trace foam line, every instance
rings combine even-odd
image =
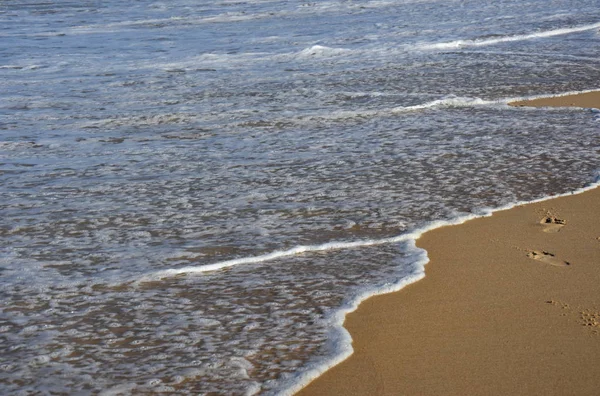
[[[159,278],[173,276],[186,273],[200,273],[218,270],[244,264],[251,264],[275,260],[281,258],[288,257],[308,252],[314,252],[357,248],[404,241],[412,238],[414,234],[403,234],[399,236],[390,238],[375,240],[363,240],[347,242],[333,242],[317,245],[302,245],[287,250],[279,251],[257,256],[229,260],[201,266],[191,266],[175,269],[169,269],[157,272],[152,276]]]
[[[366,291],[336,312],[332,320],[333,324],[329,339],[330,345],[339,351],[339,353],[320,363],[309,365],[306,369],[290,380],[283,384],[283,390],[278,390],[274,393],[268,392],[267,395],[288,396],[292,396],[328,370],[347,359],[353,354],[352,341],[351,335],[343,325],[346,315],[356,310],[361,302],[373,296],[377,295],[390,293],[398,291],[410,284],[417,282],[425,277],[424,266],[428,261],[428,257],[424,254],[422,258],[417,264],[420,264],[422,269],[414,274],[394,284],[390,284],[375,290]]]
[[[288,118],[280,121],[301,123],[307,120],[324,120],[335,121],[354,118],[370,118],[384,116],[394,114],[408,113],[435,108],[454,107],[479,107],[505,104],[513,99],[507,101],[503,100],[486,100],[478,98],[461,97],[453,96],[449,96],[444,98],[435,100],[421,104],[403,107],[403,106],[370,110],[356,110],[350,111],[346,110],[331,112],[324,114],[320,113],[312,115],[303,115],[295,119]]]
[[[431,109],[442,108],[464,108],[491,107],[515,109],[508,106],[508,103],[517,101],[530,100],[541,98],[573,95],[598,91],[600,89],[590,89],[592,90],[574,91],[553,95],[541,95],[522,97],[503,98],[492,100],[488,100],[475,97],[462,97],[451,95],[438,99],[420,104],[409,106],[402,106],[369,110],[346,110],[330,112],[326,114],[322,113],[309,114],[305,114],[300,117],[271,120],[273,123],[278,121],[290,123],[290,122],[300,124],[316,120],[337,121],[355,118],[372,118],[414,112]]]
[[[399,113],[415,111],[434,108],[453,107],[482,107],[501,106],[513,102],[527,100],[533,100],[542,98],[559,97],[581,94],[600,91],[600,88],[586,90],[565,92],[551,95],[537,95],[521,97],[517,97],[503,98],[495,100],[487,100],[479,98],[475,98],[451,96],[417,105],[402,107],[398,107],[390,109],[375,111],[372,112],[377,113]]]
[[[448,42],[428,44],[418,46],[419,49],[429,50],[442,49],[453,49],[467,47],[475,47],[486,46],[505,42],[522,41],[539,38],[545,38],[581,32],[600,28],[600,22],[598,23],[585,25],[569,28],[564,28],[537,32],[529,34],[499,37],[487,39],[459,40]]]
[[[398,107],[391,110],[392,113],[398,113],[440,107],[464,107],[487,106],[501,103],[503,102],[486,100],[478,98],[458,97],[450,96],[448,97],[421,104],[405,107]]]
[[[155,272],[140,279],[141,282],[176,276],[182,274],[195,274],[215,271],[239,265],[261,263],[305,253],[312,252],[331,251],[357,248],[396,243],[407,241],[415,241],[423,234],[428,231],[444,226],[461,224],[469,220],[476,218],[489,216],[496,211],[506,210],[519,205],[540,202],[562,196],[581,193],[594,188],[600,185],[600,170],[594,183],[587,187],[582,188],[573,192],[541,198],[537,200],[514,203],[494,209],[489,208],[483,210],[479,213],[462,216],[449,220],[442,220],[430,222],[423,227],[394,237],[379,239],[375,239],[352,241],[347,242],[341,241],[335,241],[323,244],[315,245],[302,245],[286,250],[276,251],[263,255],[240,258],[205,265],[168,269]]]
[[[194,274],[215,271],[239,265],[261,263],[309,252],[333,251],[336,250],[349,249],[396,243],[418,239],[423,233],[436,228],[447,225],[458,224],[473,218],[480,216],[473,214],[446,221],[434,221],[419,229],[393,237],[380,239],[359,240],[346,242],[342,241],[335,241],[318,245],[301,245],[287,250],[277,251],[262,255],[229,260],[205,265],[184,267],[180,268],[161,270],[142,278],[140,282],[153,280],[170,277],[182,274]]]
[[[306,114],[296,118],[289,118],[274,121],[302,123],[307,121],[319,120],[336,121],[355,118],[368,118],[381,117],[398,114],[414,112],[431,109],[442,108],[461,108],[494,107],[515,109],[508,106],[508,103],[525,100],[530,100],[542,98],[564,96],[594,92],[600,89],[589,89],[591,90],[574,91],[553,95],[541,95],[522,97],[503,98],[492,100],[488,100],[475,97],[462,97],[451,95],[442,98],[416,105],[377,109],[370,110],[336,111],[325,114],[320,113],[307,115]]]

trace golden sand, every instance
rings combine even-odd
[[[352,334],[354,354],[300,391],[301,395],[600,395],[600,187],[588,192],[517,207],[459,225],[440,228],[426,233],[418,241],[418,246],[427,250],[430,259],[424,279],[395,293],[374,297],[362,303],[357,310],[346,317],[345,326]],[[560,97],[561,103],[579,103],[577,97]],[[600,107],[600,95],[595,93],[595,103],[586,103],[585,107]]]
[[[595,108],[600,108],[600,91],[587,92],[587,93],[572,95],[550,97],[546,97],[532,100],[516,101],[517,102],[508,103],[513,106],[523,106],[546,107],[572,107]]]

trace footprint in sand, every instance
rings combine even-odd
[[[554,233],[558,232],[565,226],[566,222],[565,220],[559,219],[554,216],[549,215],[542,218],[543,219],[539,222],[544,226],[543,231],[547,233]]]
[[[530,251],[527,255],[529,258],[546,263],[551,265],[560,267],[569,266],[570,264],[569,262],[558,259],[554,254],[546,251]]]

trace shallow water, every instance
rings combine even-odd
[[[364,297],[422,278],[426,252],[414,248],[414,232],[438,220],[449,220],[508,204],[575,190],[594,181],[599,172],[600,113],[587,109],[529,109],[507,107],[509,99],[597,88],[600,75],[600,12],[595,1],[516,2],[502,1],[487,5],[472,1],[336,1],[300,4],[282,1],[177,1],[168,2],[40,2],[0,4],[0,267],[2,294],[0,321],[0,389],[1,393],[65,392],[70,394],[152,392],[243,394],[284,392],[305,381],[349,353],[348,336],[339,326],[343,313]]]

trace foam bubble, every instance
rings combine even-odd
[[[301,51],[297,54],[297,58],[304,59],[308,59],[316,57],[329,57],[347,53],[349,50],[341,48],[334,48],[318,45],[313,46],[305,49]]]

